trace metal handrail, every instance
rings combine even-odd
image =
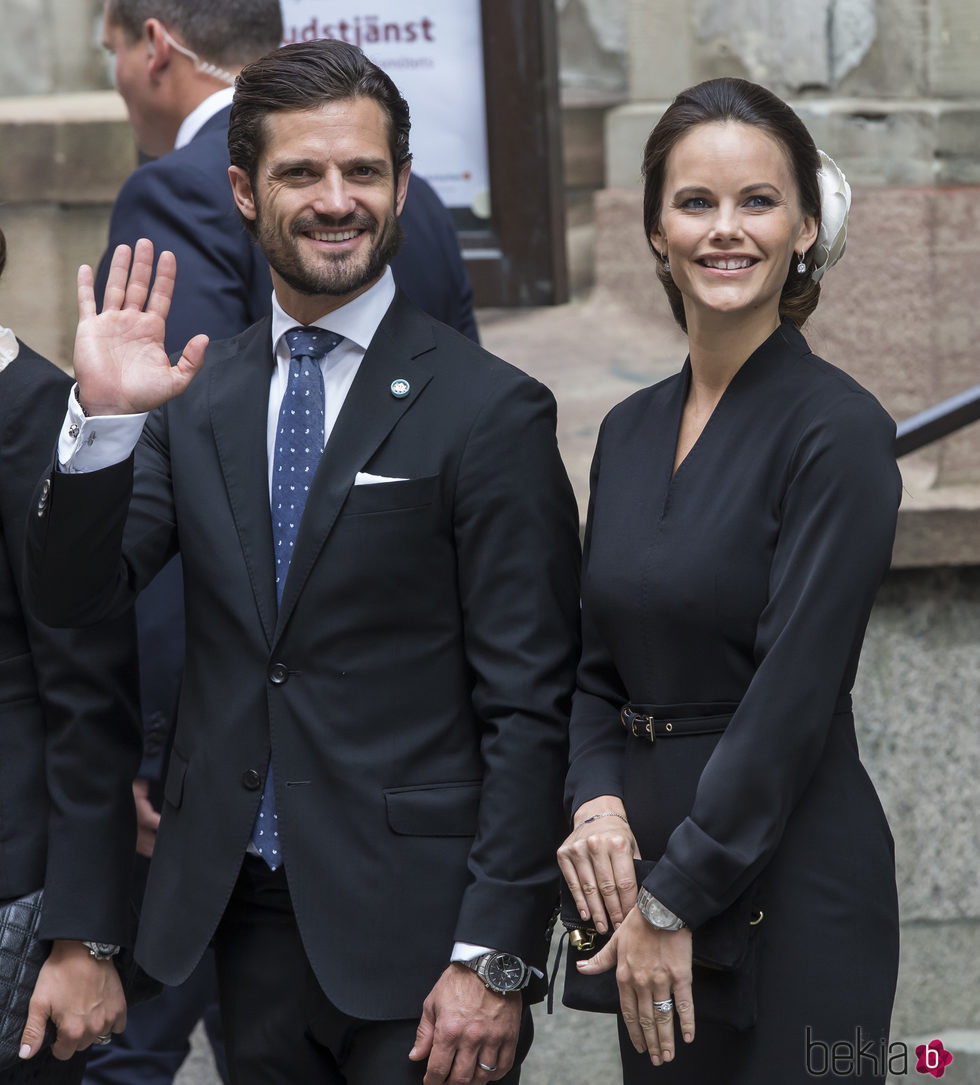
[[[954,432],[980,419],[980,384],[967,391],[945,400],[898,423],[895,448],[897,457],[901,457]]]

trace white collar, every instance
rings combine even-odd
[[[189,144],[208,120],[232,103],[234,91],[234,87],[226,87],[217,91],[204,100],[184,118],[178,130],[174,150]]]
[[[0,326],[0,372],[8,366],[12,361],[16,359],[19,353],[20,345],[13,331],[7,327]]]
[[[313,326],[320,327],[344,336],[366,351],[395,295],[395,285],[390,266],[386,268],[380,279],[356,298],[314,322]],[[274,352],[282,335],[288,330],[297,326],[297,320],[286,313],[273,292],[272,313],[272,344]]]

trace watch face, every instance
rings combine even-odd
[[[526,969],[521,959],[511,954],[503,953],[496,953],[488,960],[486,971],[486,979],[492,987],[503,992],[513,991],[519,989],[523,981]]]

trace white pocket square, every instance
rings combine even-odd
[[[383,476],[373,474],[365,472],[357,472],[354,481],[354,486],[378,484],[408,481],[408,479]]]

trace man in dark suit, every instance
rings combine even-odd
[[[131,783],[140,756],[134,634],[131,619],[119,618],[86,631],[54,630],[41,625],[24,606],[22,575],[23,536],[34,486],[30,478],[49,462],[51,426],[60,425],[71,386],[69,377],[18,339],[10,329],[0,327],[0,901],[15,899],[44,887],[40,935],[53,943],[37,982],[21,1044],[28,1065],[0,1075],[4,1081],[79,1082],[85,1056],[71,1056],[121,1030],[127,1012],[119,978],[110,958],[119,944],[131,944],[133,923],[128,908],[128,884],[134,841]],[[49,1017],[59,1030],[52,1050],[39,1053]],[[0,230],[0,272],[5,262],[6,243]]]
[[[103,15],[103,43],[114,58],[116,81],[142,154],[151,158],[128,177],[113,207],[108,244],[96,274],[96,297],[102,297],[114,248],[146,237],[175,254],[180,270],[167,324],[166,347],[171,353],[200,331],[217,340],[237,334],[270,311],[272,284],[264,257],[239,219],[228,180],[227,134],[234,77],[244,64],[277,48],[283,39],[280,0],[116,0],[106,0]],[[184,647],[181,568],[176,558],[149,585],[137,604],[145,730],[144,758],[135,788],[140,824],[140,869],[153,849],[181,679]],[[169,1085],[189,1050],[189,1034],[202,1014],[221,1077],[227,1079],[217,1020],[212,962],[207,957],[184,985],[133,1011],[124,1037],[89,1060],[86,1085]],[[414,177],[402,224],[408,238],[392,263],[396,280],[420,307],[477,341],[471,289],[450,216],[431,186]]]
[[[395,288],[389,269],[409,177],[408,110],[388,77],[344,42],[290,45],[247,67],[238,79],[229,135],[235,201],[273,268],[274,313],[228,342],[192,339],[172,368],[162,348],[175,261],[161,254],[150,296],[152,245],[115,253],[102,314],[97,316],[89,269],[81,271],[76,399],[59,444],[60,470],[43,481],[29,532],[31,582],[45,618],[74,624],[124,609],[176,549],[182,553],[187,584],[187,659],[179,720],[140,930],[138,956],[152,975],[179,983],[214,939],[233,1080],[239,1082],[450,1083],[517,1080],[518,1037],[531,1038],[524,1006],[531,970],[543,970],[556,883],[553,849],[561,834],[566,718],[577,651],[577,511],[554,441],[554,399],[544,387],[419,311]],[[85,578],[65,576],[68,553]]]

